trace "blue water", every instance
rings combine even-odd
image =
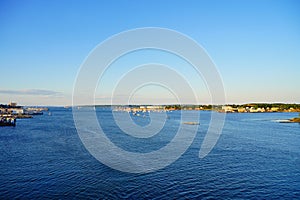
[[[158,171],[146,174],[133,174],[121,172],[110,168],[96,160],[84,147],[76,131],[72,116],[72,111],[64,108],[51,108],[52,115],[35,116],[31,119],[18,119],[16,127],[0,127],[0,199],[6,199],[19,198],[23,199],[42,198],[118,199],[122,198],[139,199],[145,198],[152,199],[208,199],[213,198],[234,199],[283,199],[300,198],[300,124],[279,123],[274,120],[296,117],[297,113],[259,113],[227,114],[226,121],[222,134],[217,144],[209,155],[203,159],[199,159],[199,150],[209,124],[210,112],[201,112],[200,116],[201,124],[194,141],[187,151],[175,162],[167,167]],[[162,133],[147,139],[135,139],[125,134],[114,124],[110,110],[101,108],[96,110],[101,124],[110,139],[119,146],[129,151],[146,152],[156,150],[167,144],[174,136],[174,131],[179,127],[180,112],[169,113],[169,118]],[[149,124],[149,118],[145,117],[133,117],[136,123],[143,126]]]

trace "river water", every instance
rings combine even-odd
[[[300,198],[300,125],[291,123],[279,123],[275,120],[287,119],[297,116],[297,113],[237,113],[227,114],[225,124],[221,135],[216,145],[210,153],[202,159],[199,158],[199,151],[208,127],[210,118],[210,112],[200,110],[200,125],[192,144],[182,156],[169,166],[154,172],[137,174],[118,171],[103,164],[93,157],[84,146],[75,128],[71,109],[59,108],[50,108],[51,115],[46,114],[29,119],[18,119],[16,127],[0,127],[0,199],[6,199],[19,198],[23,199],[44,198],[52,198],[67,199],[71,198],[90,199],[121,199],[125,198],[134,199],[208,199],[212,198],[233,199],[283,199]],[[167,127],[163,129],[164,133],[145,139],[137,139],[122,133],[114,122],[111,110],[107,108],[97,108],[97,115],[103,129],[110,140],[125,150],[140,152],[148,152],[163,148],[174,136],[174,131],[180,124],[180,110],[168,113]],[[149,116],[132,116],[137,124],[141,125],[149,123]]]

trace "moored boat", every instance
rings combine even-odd
[[[0,126],[16,126],[16,119],[12,117],[0,117]]]

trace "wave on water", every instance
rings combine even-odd
[[[278,119],[274,120],[272,120],[270,121],[281,123],[293,123],[288,119]]]

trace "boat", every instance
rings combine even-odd
[[[41,111],[34,111],[34,112],[30,114],[32,115],[43,115],[43,112]]]
[[[198,122],[183,122],[183,124],[190,125],[200,125],[200,123]]]
[[[0,120],[0,126],[16,126],[16,119],[12,117],[1,117]]]
[[[41,111],[33,110],[35,111],[30,111],[26,112],[26,114],[31,115],[43,115],[43,112]]]

